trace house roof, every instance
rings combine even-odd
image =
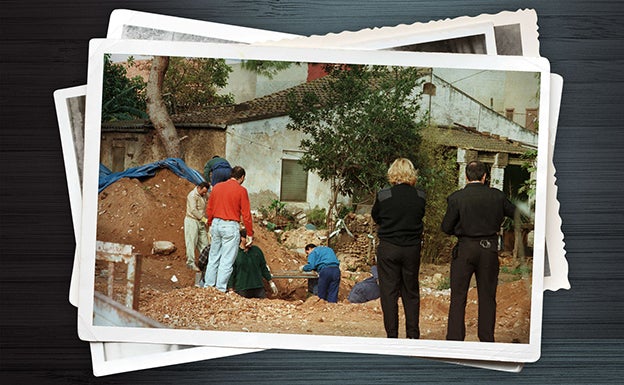
[[[324,86],[327,82],[331,81],[331,77],[327,76],[261,97],[249,101],[234,105],[209,107],[199,111],[175,115],[171,117],[176,126],[195,125],[222,126],[245,122],[271,118],[281,116],[287,115],[288,111],[288,95],[292,93],[300,100],[305,94],[311,92],[317,95],[322,99],[325,92]]]
[[[288,95],[292,93],[300,100],[305,94],[311,92],[319,96],[322,101],[325,91],[325,84],[332,79],[326,76],[293,87],[245,102],[231,105],[207,107],[202,110],[172,115],[171,118],[175,126],[179,128],[191,127],[204,128],[217,128],[224,129],[229,125],[250,121],[253,121],[288,115]],[[115,129],[136,130],[144,129],[151,126],[151,122],[147,120],[133,120],[127,121],[104,122],[101,127],[109,131],[114,131]]]
[[[332,77],[326,76],[278,92],[235,105],[210,107],[194,112],[172,115],[171,118],[177,128],[209,128],[225,130],[228,125],[282,116],[288,114],[288,95],[293,92],[299,101],[307,92],[313,92],[323,100],[325,92],[325,84],[330,81]],[[501,152],[513,154],[523,154],[528,149],[518,142],[492,134],[478,131],[473,127],[467,127],[457,123],[454,127],[442,126],[427,127],[422,133],[424,137],[439,144],[451,147],[457,147],[480,151],[495,152]],[[150,120],[134,120],[103,123],[102,128],[109,132],[117,130],[144,132],[152,126]]]
[[[326,85],[334,79],[330,76],[325,76],[261,97],[235,105],[209,107],[199,111],[172,116],[174,123],[178,126],[197,126],[201,125],[216,126],[220,126],[264,119],[287,115],[289,110],[288,101],[288,97],[292,92],[297,100],[302,100],[307,93],[312,93],[318,96],[321,101],[328,100],[327,90]],[[424,74],[428,73],[429,69],[419,70]]]
[[[422,133],[425,138],[441,145],[452,147],[457,147],[472,150],[491,152],[499,152],[513,154],[523,154],[527,151],[527,147],[519,142],[510,140],[497,135],[479,131],[472,127],[468,127],[457,124],[453,127],[443,126],[434,126],[425,128]]]
[[[206,107],[201,110],[173,115],[171,119],[176,127],[219,128],[224,129],[227,125],[270,118],[287,115],[288,111],[288,95],[292,93],[299,101],[308,93],[314,93],[322,100],[328,100],[326,84],[332,81],[332,76],[325,76],[258,98],[237,104],[210,107]],[[108,130],[115,129],[137,129],[141,126],[150,127],[152,123],[148,120],[134,120],[130,121],[104,122],[102,127]],[[424,74],[428,73],[430,69],[426,68],[419,70]]]

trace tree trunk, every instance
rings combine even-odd
[[[165,149],[167,157],[181,157],[181,153],[180,140],[176,129],[167,111],[166,106],[162,97],[162,87],[164,79],[169,63],[169,57],[157,56],[153,59],[146,88],[146,98],[147,112],[152,123]]]

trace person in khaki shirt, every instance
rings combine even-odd
[[[205,212],[207,195],[211,184],[203,181],[188,193],[187,198],[186,213],[184,221],[184,231],[187,262],[186,263],[188,268],[195,271],[200,271],[195,262],[196,258],[195,250],[198,249],[200,253],[209,243],[206,227],[206,221]]]

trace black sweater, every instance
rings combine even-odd
[[[494,237],[499,230],[505,216],[514,217],[515,206],[507,199],[502,191],[479,183],[469,183],[464,188],[453,193],[447,198],[447,209],[440,228],[447,234],[459,237],[480,238]]]
[[[425,193],[407,184],[399,184],[379,191],[372,209],[371,214],[373,219],[378,225],[378,236],[380,240],[383,240],[398,246],[414,246],[420,243],[423,230],[423,219],[425,212]]]

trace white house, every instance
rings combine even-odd
[[[316,174],[304,171],[297,161],[302,155],[299,145],[302,138],[301,133],[287,130],[288,118],[287,95],[292,92],[299,95],[310,91],[322,95],[324,78],[308,80],[299,67],[287,72],[285,79],[276,78],[274,88],[265,80],[259,88],[257,77],[244,76],[239,80],[231,79],[232,90],[237,89],[239,104],[215,107],[171,117],[183,139],[184,159],[189,166],[201,171],[206,161],[214,155],[224,156],[234,165],[243,166],[247,172],[245,186],[251,195],[269,191],[281,201],[303,209],[327,206],[330,199],[330,188]],[[502,189],[508,165],[518,167],[522,162],[520,156],[528,150],[537,146],[537,132],[535,127],[526,127],[492,108],[494,103],[497,109],[514,104],[528,110],[536,103],[535,96],[540,81],[534,77],[521,79],[517,73],[497,71],[485,71],[470,73],[433,69],[423,77],[424,87],[415,89],[415,95],[420,96],[421,111],[430,113],[429,127],[423,131],[423,136],[440,144],[458,149],[459,185],[463,182],[463,168],[469,160],[479,159],[491,165],[493,185]],[[121,168],[162,159],[164,155],[148,123],[134,124],[103,124],[101,162],[110,167],[116,156]],[[477,85],[460,89],[456,84],[472,82]],[[347,203],[349,198],[341,197],[342,203]],[[267,94],[272,88],[278,91]]]

